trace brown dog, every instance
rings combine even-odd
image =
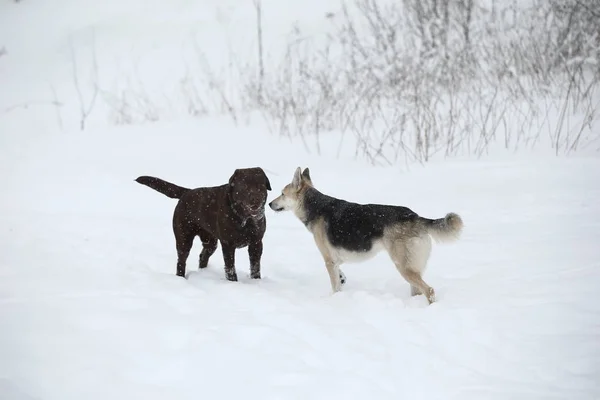
[[[193,189],[184,188],[157,178],[148,176],[140,176],[135,181],[147,186],[171,198],[180,199],[173,213],[173,229],[176,241],[177,257],[177,275],[185,278],[186,262],[195,237],[199,236],[204,246],[199,258],[199,268],[206,268],[210,257],[216,250],[218,241],[220,241],[224,258],[226,278],[230,281],[237,281],[235,266],[235,250],[248,246],[248,250],[252,279],[261,279],[260,264],[263,248],[262,240],[266,229],[266,222],[264,213],[268,190],[271,190],[269,179],[261,168],[236,169],[227,184],[215,187],[204,187]]]

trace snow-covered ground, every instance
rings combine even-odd
[[[236,126],[227,118],[185,119],[135,126],[105,127],[106,114],[98,113],[84,132],[78,131],[77,104],[69,69],[68,32],[102,26],[96,33],[131,38],[132,43],[152,43],[150,32],[170,21],[177,32],[197,23],[190,15],[203,8],[190,1],[171,2],[177,19],[160,2],[145,2],[146,10],[136,9],[134,1],[120,2],[121,8],[82,7],[80,2],[62,0],[62,13],[50,1],[0,4],[0,49],[5,42],[6,52],[0,61],[0,400],[143,399],[369,399],[596,399],[600,398],[600,159],[589,157],[553,158],[521,155],[433,162],[424,166],[376,168],[350,158],[308,155],[299,144],[269,136],[259,123]],[[465,232],[457,244],[435,245],[425,278],[436,290],[438,301],[429,307],[422,296],[410,298],[410,289],[384,254],[364,263],[342,266],[348,280],[342,292],[331,297],[328,276],[312,237],[293,215],[268,212],[261,282],[250,280],[246,250],[237,250],[238,283],[225,281],[221,253],[217,250],[206,270],[197,271],[198,241],[188,261],[189,280],[176,278],[171,216],[176,202],[134,182],[138,175],[154,175],[188,187],[223,184],[236,167],[263,166],[272,182],[271,201],[289,181],[296,166],[310,167],[314,184],[325,193],[355,201],[404,205],[427,217],[440,217],[452,210],[464,218]],[[98,40],[99,56],[126,51],[128,43]],[[62,110],[62,130],[53,106],[50,85],[75,114]],[[233,15],[240,10],[234,0],[217,4]],[[308,2],[290,14],[310,19]],[[136,11],[156,25],[133,24]],[[207,21],[214,17],[215,4],[204,2]],[[48,28],[47,36],[35,38],[35,33]]]
[[[593,159],[552,159],[449,163],[416,167],[407,173],[397,169],[374,169],[350,162],[335,162],[306,156],[288,143],[279,143],[259,132],[237,131],[226,123],[188,121],[142,128],[44,137],[12,135],[1,153],[0,276],[0,391],[2,399],[151,399],[234,398],[303,399],[308,398],[547,399],[592,399],[598,397],[599,321],[600,161]],[[237,251],[238,283],[225,282],[221,254],[217,251],[206,271],[197,272],[198,242],[189,260],[190,280],[175,277],[175,253],[170,221],[175,202],[133,181],[139,175],[152,174],[189,187],[224,183],[234,167],[261,165],[268,171],[275,197],[298,165],[310,166],[315,184],[326,193],[362,202],[379,202],[408,205],[425,216],[438,217],[449,211],[460,212],[466,223],[465,233],[457,244],[435,246],[425,279],[437,290],[438,302],[428,307],[423,296],[410,298],[408,286],[384,254],[363,264],[345,266],[348,282],[343,292],[330,297],[328,276],[310,234],[292,215],[269,212],[261,282],[249,280],[246,252]]]

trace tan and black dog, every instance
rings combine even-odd
[[[195,237],[200,237],[203,247],[199,260],[199,268],[206,268],[210,257],[216,250],[219,241],[221,244],[225,266],[226,278],[230,281],[238,281],[235,266],[235,250],[248,246],[248,250],[252,279],[261,279],[260,263],[263,250],[262,240],[266,229],[265,210],[267,191],[271,189],[269,179],[260,167],[235,170],[228,183],[220,186],[189,189],[170,183],[156,177],[144,176],[137,177],[136,182],[147,186],[171,198],[179,199],[173,214],[173,229],[176,241],[177,257],[176,275],[185,277],[187,259]]]
[[[340,291],[345,277],[339,266],[345,262],[359,262],[371,258],[381,251],[386,251],[400,273],[411,286],[411,295],[424,294],[430,303],[435,302],[435,291],[422,279],[432,247],[431,237],[439,241],[452,241],[458,239],[463,227],[462,217],[454,213],[448,213],[444,218],[436,219],[423,218],[408,208],[394,205],[366,204],[358,204],[335,198],[322,193],[314,187],[308,168],[303,171],[297,167],[291,183],[284,187],[281,195],[268,204],[275,211],[292,211],[313,235],[317,246],[324,260],[330,279],[333,292]]]

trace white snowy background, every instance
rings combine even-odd
[[[600,7],[592,0],[541,1],[459,0],[350,1],[241,0],[1,0],[0,5],[0,400],[136,399],[599,399],[600,385]],[[342,292],[331,296],[327,273],[311,235],[293,215],[268,213],[261,281],[250,281],[246,249],[236,251],[239,283],[225,281],[220,249],[204,271],[197,271],[198,241],[188,259],[188,281],[176,277],[171,215],[176,202],[134,182],[138,175],[153,175],[190,188],[224,184],[235,168],[260,166],[268,172],[275,198],[298,166],[309,167],[316,187],[327,194],[358,202],[405,205],[430,219],[457,211],[466,224],[459,242],[435,246],[424,279],[437,290],[437,302],[429,306],[423,296],[410,297],[410,289],[384,253],[365,263],[342,266],[348,280]]]

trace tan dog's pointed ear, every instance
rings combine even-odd
[[[299,167],[298,166],[294,174],[294,176],[292,181],[292,185],[295,189],[299,190],[301,186],[301,182],[302,178],[301,173],[301,168]]]
[[[308,181],[308,182],[312,183],[312,180],[310,176],[310,172],[308,166],[307,169],[306,167],[302,173],[302,177]]]

